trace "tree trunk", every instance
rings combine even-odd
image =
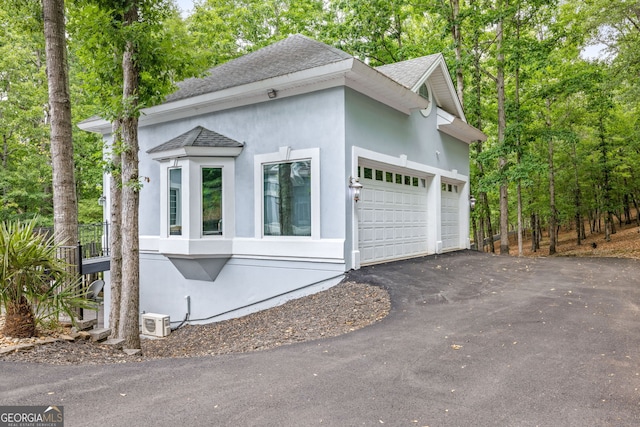
[[[462,39],[461,26],[459,21],[460,7],[460,0],[451,0],[452,14],[451,30],[455,48],[456,68],[455,72],[456,76],[456,88],[458,97],[462,106],[464,106],[464,80],[462,58]]]
[[[517,233],[518,255],[520,257],[524,255],[523,248],[523,234],[522,201],[522,192],[521,179],[517,178]],[[520,56],[520,49],[517,47],[515,54],[515,92],[514,99],[516,114],[516,121],[519,126],[522,122],[521,116],[520,95],[520,69],[521,65]],[[518,12],[516,15],[516,36],[517,42],[516,46],[519,46],[520,42],[520,32],[522,23],[521,22],[520,4],[518,1]],[[522,149],[521,132],[518,131],[516,138],[517,156],[517,161],[519,167],[522,161]]]
[[[536,214],[532,212],[531,217],[531,251],[536,253],[537,249],[536,243],[537,241],[537,237],[536,218]]]
[[[138,140],[138,88],[139,70],[135,61],[136,49],[133,40],[128,40],[126,44],[123,56],[123,104],[125,111],[122,122],[122,134],[124,145],[122,153],[122,280],[120,335],[125,341],[125,348],[140,349],[139,322],[139,191],[138,153],[139,149]],[[129,9],[125,14],[125,25],[131,25],[138,20],[138,1],[133,1]]]
[[[518,204],[517,209],[518,223],[517,227],[518,227],[517,233],[518,233],[517,239],[518,243],[518,256],[524,256],[523,247],[523,219],[522,204],[521,183],[518,179],[517,188],[517,202]]]
[[[110,311],[109,316],[112,333],[111,338],[120,338],[121,293],[122,291],[122,233],[121,220],[122,199],[121,157],[119,153],[122,148],[122,136],[121,121],[117,118],[113,124],[113,139],[111,151],[112,160],[110,183],[110,232],[109,236],[110,242]]]
[[[630,202],[630,198],[628,193],[625,193],[623,197],[623,205],[625,220],[625,224],[631,224],[631,219]],[[628,188],[627,183],[625,179],[625,188]],[[621,226],[622,228],[622,223]]]
[[[498,145],[505,146],[506,115],[505,104],[505,76],[504,74],[505,60],[503,49],[503,19],[501,16],[497,22],[496,31],[497,67],[496,84],[497,88],[498,118]],[[502,154],[498,161],[499,165],[499,171],[501,175],[500,194],[500,255],[509,255],[509,238],[508,234],[509,230],[508,203],[508,183],[506,175],[507,159],[505,154]],[[504,2],[500,1],[499,10],[502,11]]]
[[[64,5],[64,0],[43,0],[44,30],[49,101],[51,121],[51,154],[53,174],[53,197],[55,241],[58,245],[74,245],[78,239],[78,221],[76,191],[74,172],[71,107],[66,49]]]
[[[491,220],[491,212],[487,194],[485,192],[481,192],[481,197],[485,209],[487,229],[487,234],[490,241],[490,252],[495,254],[494,236],[494,232]]]
[[[36,322],[32,307],[28,302],[24,295],[21,295],[19,299],[8,303],[6,307],[5,322],[2,332],[5,336],[16,338],[29,338],[35,336],[36,328]]]
[[[584,225],[582,215],[582,202],[578,168],[576,141],[572,141],[572,163],[574,175],[574,206],[577,237],[577,245],[581,245],[584,238]]]
[[[554,158],[554,145],[553,136],[551,135],[550,108],[551,102],[548,98],[546,102],[547,113],[546,126],[549,133],[548,140],[548,152],[549,174],[549,188],[550,208],[549,231],[549,255],[553,255],[556,253],[557,237],[556,230],[557,222],[557,218],[555,194],[555,181]]]
[[[608,149],[603,116],[605,112],[599,111],[599,123],[598,131],[599,135],[602,167],[603,181],[603,198],[605,217],[605,241],[609,242],[613,233],[613,226],[611,200],[611,192],[610,169],[608,158]]]

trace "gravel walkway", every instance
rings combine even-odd
[[[378,287],[350,282],[344,282],[327,290],[313,295],[290,301],[280,306],[248,315],[243,317],[205,325],[186,325],[162,339],[142,339],[142,355],[130,356],[121,351],[102,345],[85,341],[60,341],[38,345],[28,350],[13,351],[0,355],[0,360],[64,365],[126,363],[162,358],[176,358],[195,357],[263,350],[293,343],[314,340],[346,334],[369,325],[385,317],[390,311],[390,300],[388,292]]]

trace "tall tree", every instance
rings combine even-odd
[[[76,190],[76,185],[74,175],[74,166],[70,94],[66,45],[65,14],[64,0],[43,0],[44,33],[45,37],[48,88],[51,123],[51,155],[53,174],[53,203],[56,243],[60,245],[71,245],[78,241],[78,220]]]
[[[138,45],[134,37],[126,37],[122,61],[123,79],[123,112],[120,124],[123,145],[121,165],[122,192],[121,207],[122,230],[126,230],[122,235],[122,277],[121,304],[119,331],[119,335],[124,338],[126,347],[134,349],[140,348],[139,327],[139,221],[139,190],[140,190],[138,153],[139,149],[138,138],[139,94],[140,63],[136,60],[140,54]],[[140,20],[139,0],[131,0],[124,12],[123,28],[125,32]]]
[[[117,230],[119,213],[121,233],[111,232],[117,236],[112,242],[112,277],[116,278],[112,285],[112,304],[119,306],[110,311],[110,322],[118,327],[117,334],[128,348],[139,348],[139,223],[138,216],[139,194],[143,187],[138,170],[138,119],[141,109],[157,104],[169,93],[175,89],[175,82],[199,74],[204,67],[203,58],[193,44],[193,39],[189,37],[174,5],[170,1],[148,2],[140,0],[86,0],[72,17],[72,33],[78,56],[84,63],[88,81],[94,82],[89,91],[99,94],[99,113],[112,121],[114,130],[111,148],[111,218]],[[122,266],[118,268],[118,249],[121,250]]]

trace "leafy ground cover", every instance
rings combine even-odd
[[[576,230],[561,229],[556,247],[556,256],[601,257],[630,258],[640,259],[640,227],[634,222],[630,224],[625,224],[621,227],[616,222],[616,233],[611,235],[611,239],[608,243],[604,237],[604,231],[599,233],[587,234],[586,238],[581,245],[577,245]],[[531,249],[531,238],[529,234],[525,239],[523,246],[524,256],[533,257],[543,257],[549,255],[549,245],[548,234],[544,233],[539,250],[534,253]],[[514,237],[510,242],[511,255],[517,256],[517,241]],[[499,242],[497,242],[495,253],[499,253]]]

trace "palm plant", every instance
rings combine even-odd
[[[55,245],[52,237],[34,233],[35,220],[25,222],[16,221],[0,224],[0,307],[5,313],[4,335],[21,338],[35,336],[37,323],[58,319],[60,314],[65,314],[74,322],[76,315],[76,308],[91,308],[92,303],[84,298],[86,291],[81,288],[80,280],[67,263],[57,256],[59,247]]]

